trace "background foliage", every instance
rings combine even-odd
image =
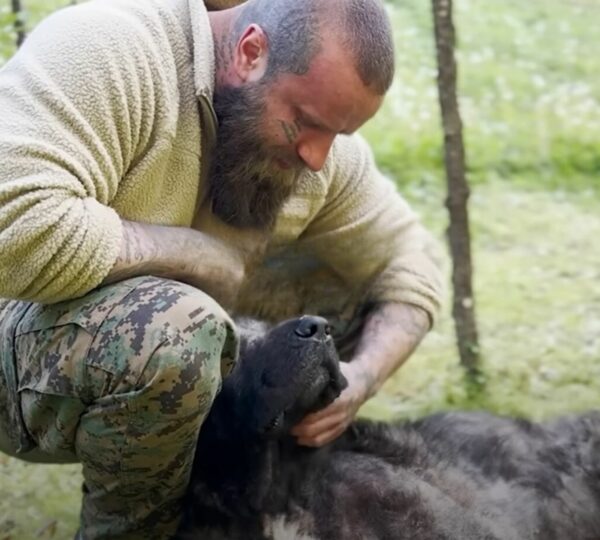
[[[447,408],[480,408],[539,419],[561,413],[600,407],[600,114],[600,41],[597,36],[600,19],[600,0],[455,0],[461,101],[472,195],[471,205],[477,310],[483,353],[484,392],[473,394],[464,386],[455,348],[452,322],[447,308],[419,351],[363,410],[363,414],[379,417],[412,417]],[[430,4],[422,0],[397,0],[388,4],[395,30],[398,55],[397,78],[381,112],[364,130],[383,169],[392,177],[442,242],[448,217],[443,206],[445,196]],[[0,456],[0,539],[71,538],[77,525],[80,476],[77,466],[31,466]],[[0,65],[13,54],[15,39],[8,0],[0,0]],[[47,12],[69,3],[65,0],[23,0],[28,10],[24,21],[30,29]]]

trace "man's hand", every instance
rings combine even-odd
[[[376,393],[387,379],[411,354],[430,327],[428,315],[420,308],[409,304],[387,303],[375,307],[367,317],[359,342],[351,363],[340,363],[340,368],[348,381],[348,386],[336,400],[325,409],[309,415],[293,428],[292,435],[296,436],[299,444],[309,446],[321,446],[333,440],[343,433],[355,416],[361,405]]]
[[[327,444],[342,434],[353,420],[359,408],[367,399],[369,394],[370,382],[366,379],[363,371],[357,364],[349,363],[340,363],[340,369],[347,380],[349,384],[336,400],[324,409],[308,415],[290,431],[297,439],[298,444],[306,446],[317,447]]]

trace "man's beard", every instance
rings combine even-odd
[[[209,195],[211,199],[213,212],[225,222],[235,227],[244,228],[272,229],[280,209],[292,192],[299,167],[287,170],[279,169],[273,160],[278,158],[274,150],[269,152],[260,133],[265,114],[265,86],[260,83],[236,88],[226,87],[215,93],[213,104],[219,123],[216,146],[210,169],[209,180]]]

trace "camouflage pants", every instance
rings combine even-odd
[[[230,318],[215,301],[200,291],[178,282],[150,277],[140,277],[99,289],[82,298],[49,306],[22,302],[0,302],[0,450],[24,459],[53,462],[78,461],[82,463],[84,479],[80,537],[87,539],[167,539],[174,533],[178,523],[180,501],[189,479],[198,431],[219,388],[222,377],[231,369],[237,354],[237,336]]]

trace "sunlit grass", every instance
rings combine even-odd
[[[60,540],[73,538],[77,528],[81,491],[81,482],[80,467],[76,465],[34,465],[9,458],[0,454],[0,540],[28,540],[53,538]]]
[[[388,382],[381,395],[363,409],[365,414],[386,418],[397,416],[413,417],[448,408],[485,408],[501,413],[540,419],[568,412],[600,407],[600,251],[595,248],[600,234],[600,197],[593,191],[574,192],[516,188],[498,181],[475,186],[471,202],[477,317],[480,332],[486,385],[482,394],[471,400],[467,394],[454,342],[453,325],[448,304],[439,323],[412,359]],[[439,211],[440,193],[432,193],[429,201],[424,200],[424,192],[418,192],[416,198],[426,221],[440,236],[445,223]]]
[[[514,0],[456,0],[457,50],[461,110],[465,126],[465,137],[471,182],[476,183],[499,177],[511,182],[526,182],[539,187],[577,189],[588,186],[597,189],[600,170],[600,82],[597,76],[600,60],[600,41],[596,37],[600,14],[600,4],[596,2],[564,2],[557,0],[537,0],[525,3]],[[379,162],[402,183],[438,183],[442,157],[438,107],[435,80],[436,75],[434,45],[431,33],[430,2],[398,1],[391,3],[390,12],[394,22],[398,54],[397,77],[383,110],[364,131],[374,145]]]

